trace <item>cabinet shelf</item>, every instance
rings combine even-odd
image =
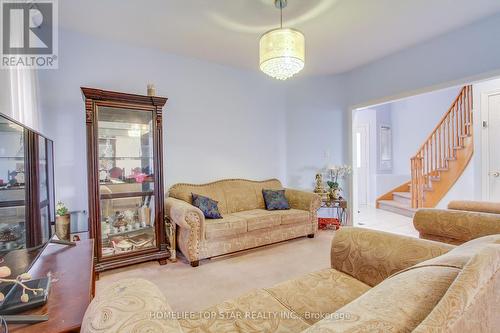
[[[145,180],[141,182],[130,182],[126,181],[120,182],[100,182],[99,185],[106,186],[121,186],[131,184],[149,184],[154,183],[154,180]]]
[[[14,200],[10,201],[0,201],[0,208],[17,207],[25,206],[25,200]]]
[[[154,157],[149,156],[137,157],[130,156],[132,157],[106,157],[100,156],[99,159],[102,160],[138,160],[148,159],[152,159]]]
[[[123,231],[112,233],[103,234],[103,238],[105,238],[109,239],[111,237],[119,236],[128,235],[136,233],[145,232],[149,231],[154,228],[151,226],[147,226],[145,227],[141,227],[137,229]],[[110,226],[111,228],[113,227],[111,226]]]
[[[0,159],[14,160],[17,161],[24,161],[24,157],[20,157],[4,156],[0,156]]]
[[[24,190],[25,188],[25,186],[23,185],[21,186],[14,186],[2,188],[0,188],[0,191],[9,191]],[[0,186],[4,186],[5,185],[0,185]]]
[[[138,192],[128,192],[118,193],[104,194],[100,194],[100,198],[103,199],[113,199],[124,198],[141,197],[150,196],[154,194],[154,192],[152,191],[142,191]]]

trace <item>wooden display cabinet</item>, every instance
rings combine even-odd
[[[95,268],[96,272],[156,259],[162,264],[166,264],[170,254],[167,248],[163,219],[164,215],[164,199],[162,155],[162,110],[168,98],[129,94],[82,87],[86,113],[89,205],[89,225],[90,237],[95,239]]]

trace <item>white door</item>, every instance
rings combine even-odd
[[[354,170],[357,181],[357,202],[358,206],[368,205],[368,186],[369,164],[369,156],[368,152],[369,146],[368,140],[369,134],[369,128],[368,124],[360,124],[356,126],[355,133],[355,154],[356,152],[355,161],[355,166]]]
[[[487,174],[488,200],[500,202],[500,151],[499,147],[500,141],[500,93],[496,94],[488,95],[488,105],[487,142],[488,155],[487,162]]]

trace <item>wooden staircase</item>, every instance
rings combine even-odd
[[[464,86],[460,92],[438,124],[416,153],[411,159],[411,180],[395,188],[377,199],[377,208],[412,217],[418,208],[432,208],[436,206],[460,177],[473,156],[473,136],[472,95],[472,86]]]

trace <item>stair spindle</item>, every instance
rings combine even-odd
[[[440,126],[438,129],[438,168],[443,168],[443,164],[442,147],[442,141],[441,137],[442,133],[442,130]],[[437,174],[436,175],[437,177]]]
[[[449,146],[451,157],[455,158],[454,157],[453,140],[453,115],[454,114],[450,113],[449,118]]]

